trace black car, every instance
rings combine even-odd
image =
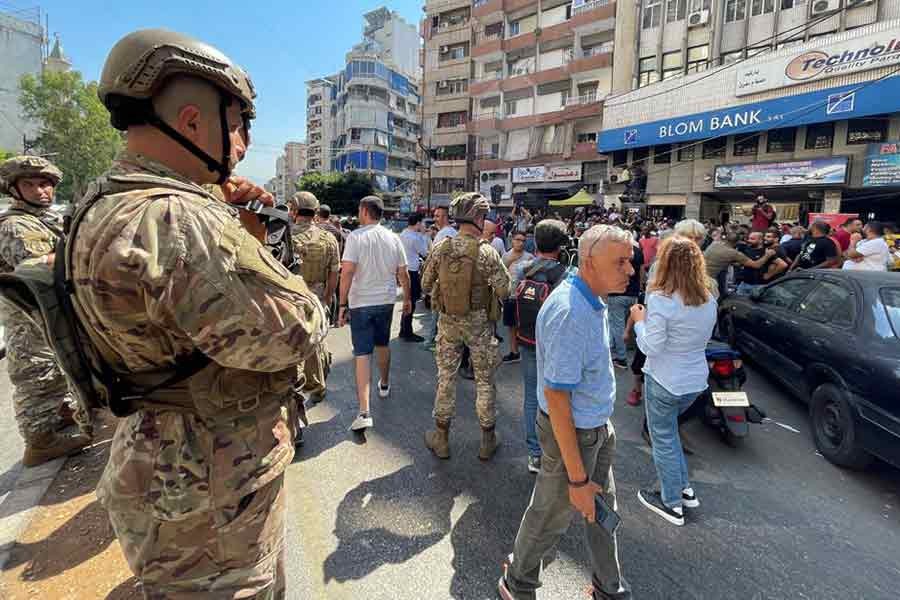
[[[754,290],[749,297],[730,297],[721,303],[719,314],[720,333],[747,357],[776,377],[794,393],[809,403],[814,440],[820,453],[835,464],[855,468],[867,467],[874,454],[900,468],[900,273],[829,270],[812,270],[790,274],[776,282]]]

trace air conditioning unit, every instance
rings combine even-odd
[[[443,54],[448,52],[449,50],[449,46],[440,46],[440,53]]]
[[[810,16],[815,17],[820,16],[826,13],[839,10],[841,7],[841,0],[810,0]]]
[[[438,85],[439,88],[445,88],[449,87],[449,85],[448,81],[444,80],[439,82]]]
[[[443,22],[439,24],[439,29],[448,29],[450,25],[450,23],[446,21]]]
[[[700,26],[705,25],[709,22],[710,16],[710,10],[702,10],[690,14],[688,18],[688,27],[696,27]]]
[[[846,0],[846,5],[848,9],[864,5],[873,4],[875,0]]]

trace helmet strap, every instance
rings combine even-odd
[[[157,115],[151,103],[148,108],[146,117],[147,123],[153,126],[172,139],[205,163],[208,170],[220,174],[216,183],[220,185],[226,181],[231,174],[229,167],[229,161],[231,150],[230,138],[227,125],[227,110],[230,100],[224,93],[220,92],[219,117],[222,139],[223,156],[220,163],[186,137],[172,127]]]

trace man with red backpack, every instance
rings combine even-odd
[[[536,422],[538,408],[537,387],[536,336],[535,332],[538,312],[549,294],[567,275],[567,267],[559,262],[560,252],[569,240],[564,222],[555,220],[543,220],[536,225],[534,233],[537,255],[533,260],[521,261],[514,266],[512,276],[517,285],[513,300],[516,308],[517,334],[520,349],[524,388],[524,415],[526,439],[529,455],[527,466],[529,471],[535,474],[540,471],[542,451],[538,441]]]

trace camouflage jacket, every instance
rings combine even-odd
[[[297,366],[325,336],[324,310],[300,278],[291,274],[238,222],[237,211],[177,174],[141,156],[125,153],[119,156],[109,171],[91,186],[86,198],[95,198],[77,230],[71,251],[77,310],[90,337],[113,369],[133,378],[172,368],[176,361],[199,348],[213,362],[188,380],[179,393],[189,396],[195,411],[141,410],[120,422],[113,443],[109,462],[98,487],[98,496],[108,509],[150,510],[158,519],[173,520],[234,502],[277,478],[294,457],[287,410]]]
[[[479,244],[477,261],[478,275],[474,280],[471,295],[474,305],[479,305],[479,299],[488,295],[484,289],[479,289],[480,284],[488,286],[490,293],[498,300],[505,300],[510,293],[511,283],[510,275],[498,253],[490,244],[484,243],[469,235],[461,234],[451,238],[446,238],[433,247],[425,263],[421,278],[421,285],[424,293],[433,295],[433,300],[440,295],[435,293],[441,286],[439,277],[441,262],[445,260],[450,260],[451,255],[464,253],[468,245]]]
[[[63,229],[62,216],[47,208],[39,209],[21,201],[14,200],[10,207],[8,216],[3,217],[4,213],[0,214],[0,272],[10,272],[24,260],[43,256],[54,252],[58,239],[58,232]]]
[[[334,236],[322,228],[310,223],[299,223],[292,228],[292,240],[295,258],[300,259],[299,272],[310,287],[324,287],[330,274],[338,272],[340,268],[340,260],[338,244]]]

